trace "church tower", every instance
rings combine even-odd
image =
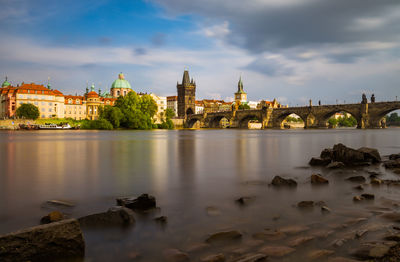
[[[188,70],[184,70],[183,78],[181,84],[177,83],[178,103],[178,117],[181,118],[186,118],[187,116],[195,113],[195,100],[196,84],[193,80],[193,77],[190,81]]]
[[[240,78],[238,84],[238,90],[235,94],[235,104],[239,105],[242,104],[246,104],[247,102],[247,94],[243,89],[243,83],[241,77]]]

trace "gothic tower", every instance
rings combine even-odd
[[[235,94],[235,103],[238,105],[247,103],[247,94],[243,89],[243,83],[241,77],[240,78],[238,84],[238,90]]]
[[[188,70],[185,70],[183,76],[182,82],[181,84],[177,83],[178,101],[178,117],[182,118],[186,118],[187,116],[195,113],[195,100],[196,84],[193,80],[193,77],[190,82],[189,74]]]

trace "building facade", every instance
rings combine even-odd
[[[167,108],[173,110],[175,114],[175,116],[178,116],[178,97],[176,96],[168,96],[167,99]]]
[[[178,117],[181,118],[186,118],[187,115],[190,115],[195,113],[195,101],[196,83],[195,83],[192,78],[190,82],[189,74],[188,70],[185,70],[183,76],[182,82],[181,84],[177,83],[178,103]]]
[[[154,123],[159,124],[165,121],[165,112],[167,108],[167,97],[162,96],[158,96],[152,93],[149,95],[153,98],[157,105],[157,111],[153,118],[154,122]]]

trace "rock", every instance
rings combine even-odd
[[[154,196],[151,196],[147,194],[143,194],[136,198],[118,198],[117,201],[117,205],[126,207],[136,211],[145,211],[151,209],[156,208],[156,200]]]
[[[381,185],[382,184],[382,180],[381,180],[377,178],[372,178],[370,182],[372,185]]]
[[[352,256],[359,259],[363,259],[380,258],[384,256],[390,249],[390,247],[386,245],[380,243],[376,244],[366,243],[362,245],[362,246],[352,253]]]
[[[341,257],[333,257],[335,258],[331,258],[326,261],[328,262],[359,262],[361,261],[357,260]]]
[[[260,262],[267,261],[267,255],[263,254],[255,253],[256,254],[250,253],[252,254],[247,254],[241,257],[234,261],[235,262]]]
[[[335,252],[331,250],[321,249],[323,250],[313,250],[308,253],[307,256],[308,259],[313,260],[320,259],[331,255]]]
[[[106,212],[89,215],[78,219],[79,222],[82,227],[103,227],[124,226],[129,226],[135,224],[134,214],[132,210],[125,207],[120,206],[116,206],[111,208]]]
[[[288,243],[289,246],[292,247],[296,247],[310,241],[314,239],[314,237],[310,236],[301,236],[290,240]]]
[[[130,260],[137,260],[141,258],[142,258],[142,256],[139,252],[135,251],[131,251],[133,252],[128,253],[127,258]]]
[[[332,162],[326,166],[327,168],[332,169],[337,169],[345,167],[345,164],[343,162],[337,161],[333,161],[335,162]]]
[[[390,249],[391,248],[385,245],[378,245],[369,250],[369,256],[373,258],[380,258],[386,255]]]
[[[52,261],[71,258],[82,259],[84,258],[85,245],[81,229],[77,220],[75,219],[68,219],[61,221],[29,228],[12,233],[0,236],[0,261],[6,262],[17,261],[49,261],[49,259]]]
[[[252,235],[253,237],[254,238],[259,240],[272,241],[280,240],[286,237],[286,235],[284,232],[280,231],[268,230],[264,230],[264,231],[256,233]]]
[[[377,149],[365,147],[361,147],[363,148],[359,148],[358,151],[363,153],[364,155],[364,161],[370,161],[373,163],[377,163],[381,162],[381,158],[379,153]]]
[[[361,185],[360,185],[353,187],[353,188],[360,191],[364,190],[364,187]]]
[[[364,198],[360,196],[354,196],[353,199],[354,202],[358,202],[364,200]]]
[[[400,234],[391,234],[386,236],[385,235],[384,239],[389,241],[393,241],[400,242]]]
[[[235,202],[240,205],[243,206],[247,205],[254,201],[256,199],[253,197],[241,197],[237,199],[236,198]]]
[[[168,220],[166,216],[162,216],[154,218],[154,222],[155,221],[161,224],[166,224]]]
[[[357,150],[347,147],[340,143],[333,146],[333,160],[335,161],[339,161],[345,163],[351,164],[355,162],[363,162],[364,160],[364,153],[361,152]]]
[[[189,256],[185,253],[177,249],[167,249],[163,251],[163,255],[166,261],[169,262],[183,262],[190,261]]]
[[[362,196],[364,199],[371,200],[372,200],[376,197],[372,194],[364,193],[365,194],[361,194],[361,198]]]
[[[227,241],[240,239],[242,236],[243,235],[239,232],[235,230],[231,231],[225,231],[216,233],[209,236],[206,240],[207,243],[211,243]]]
[[[388,220],[395,222],[400,222],[400,213],[394,212],[392,213],[387,213],[382,215],[381,217]]]
[[[325,149],[321,152],[320,157],[322,159],[329,159],[329,160],[333,158],[333,150],[331,149]]]
[[[47,215],[41,218],[41,224],[46,224],[63,220],[66,217],[61,212],[57,211],[52,211]]]
[[[224,254],[220,253],[221,254],[217,254],[209,255],[199,260],[202,262],[223,262],[225,261],[225,257]]]
[[[298,203],[297,206],[297,207],[302,208],[310,208],[314,207],[314,201],[302,201]]]
[[[307,230],[311,229],[309,227],[301,225],[290,225],[292,226],[287,226],[280,229],[280,232],[282,232],[289,235],[292,235],[307,231]]]
[[[366,180],[364,176],[353,176],[348,178],[345,180],[352,182],[362,182],[360,183],[366,182]]]
[[[389,155],[389,159],[391,160],[395,160],[400,159],[400,153],[396,154],[393,154]]]
[[[317,185],[320,184],[327,184],[330,182],[325,178],[323,177],[319,174],[312,174],[311,177],[311,184]]]
[[[221,213],[219,209],[217,207],[209,206],[210,207],[206,207],[206,211],[208,216],[219,216]]]
[[[269,257],[282,257],[291,253],[295,251],[295,249],[290,247],[284,246],[265,246],[260,249],[259,252],[264,254],[268,256]]]
[[[321,206],[321,212],[324,213],[331,213],[331,209],[326,206]]]
[[[205,243],[195,243],[197,244],[193,244],[186,249],[186,252],[192,253],[193,252],[198,252],[206,249],[210,247],[210,245]]]
[[[384,161],[383,163],[385,167],[386,168],[391,169],[396,168],[400,168],[400,159],[395,159],[397,160],[392,160]]]
[[[314,166],[324,166],[328,165],[331,161],[330,159],[325,159],[317,158],[313,157],[309,162],[309,165]]]
[[[271,184],[271,185],[276,186],[286,186],[293,187],[297,186],[297,182],[295,180],[291,179],[285,179],[279,176],[275,176],[272,181]]]
[[[310,235],[316,238],[321,238],[325,239],[334,233],[335,231],[327,229],[318,229],[314,230],[310,232],[309,231],[309,236]]]

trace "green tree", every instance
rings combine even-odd
[[[175,116],[175,114],[173,110],[171,109],[166,109],[165,111],[166,121],[163,120],[161,124],[157,126],[159,127],[157,128],[164,129],[173,129],[174,127],[174,125],[171,119],[171,118]]]
[[[153,98],[149,95],[138,96],[135,91],[131,91],[125,96],[120,96],[115,103],[115,107],[119,108],[123,116],[120,121],[120,126],[122,127],[134,129],[152,129],[153,125],[153,117],[157,110],[157,105]]]
[[[100,119],[98,120],[87,120],[83,121],[82,126],[81,124],[81,129],[94,129],[107,130],[111,130],[113,129],[113,125],[108,121],[105,119]]]
[[[118,128],[123,117],[123,113],[121,112],[120,108],[107,105],[108,106],[100,107],[100,110],[99,108],[100,119],[105,119],[112,124],[114,128]]]
[[[16,111],[16,115],[19,117],[28,119],[32,119],[34,120],[38,118],[39,118],[40,114],[38,107],[32,104],[22,104]]]
[[[174,117],[175,115],[175,113],[173,109],[169,108],[165,110],[165,114],[167,119],[170,119]]]
[[[250,109],[250,106],[247,104],[240,104],[238,108],[240,110]]]
[[[329,126],[332,127],[336,127],[338,123],[338,120],[335,118],[330,118],[328,121]]]

